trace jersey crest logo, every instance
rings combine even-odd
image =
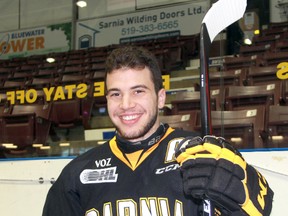
[[[84,184],[89,184],[106,183],[112,183],[117,182],[118,176],[118,175],[116,172],[116,167],[108,167],[110,168],[96,169],[86,169],[81,172],[80,177],[80,181]]]

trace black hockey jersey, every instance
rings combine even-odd
[[[196,134],[190,132],[168,128],[164,136],[155,144],[145,151],[141,150],[128,154],[124,154],[117,145],[115,137],[103,145],[90,150],[71,161],[63,170],[61,174],[49,191],[43,211],[43,216],[110,216],[114,215],[121,216],[170,216],[197,215],[199,205],[189,197],[184,196],[183,185],[179,165],[174,159],[174,148],[182,138]]]

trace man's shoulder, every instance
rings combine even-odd
[[[94,145],[96,146],[92,148],[83,153],[72,160],[68,165],[68,167],[83,166],[87,165],[86,164],[91,162],[97,160],[98,157],[104,157],[102,156],[111,154],[111,151],[109,145],[109,141],[107,141],[103,144],[99,145]]]
[[[79,160],[87,158],[95,157],[97,155],[101,155],[106,153],[106,154],[110,152],[109,141],[107,141],[104,143],[99,145],[99,144],[96,145],[90,149],[89,149],[85,152],[75,158],[75,159]]]

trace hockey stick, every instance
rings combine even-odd
[[[211,115],[210,98],[209,75],[209,55],[210,47],[215,37],[224,29],[233,23],[241,18],[246,10],[247,0],[220,0],[215,3],[211,7],[206,14],[201,24],[200,33],[200,98],[201,116],[201,120],[202,136],[208,135],[212,135],[212,124]],[[210,216],[215,215],[213,205],[209,199],[204,198],[203,203],[203,216]]]
[[[211,44],[216,36],[224,29],[242,17],[245,11],[246,7],[246,0],[219,0],[218,2],[214,3],[205,16],[202,22],[200,32],[200,83],[201,111],[201,115],[202,135],[212,134],[211,114],[210,107],[210,99],[209,76],[209,69],[208,65],[209,57],[209,52]]]

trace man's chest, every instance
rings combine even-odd
[[[183,194],[182,181],[178,163],[172,163],[167,164],[159,163],[142,163],[136,170],[132,170],[128,167],[111,159],[110,166],[93,169],[84,172],[85,173],[86,183],[81,185],[80,192],[80,196],[85,206],[82,207],[88,212],[98,212],[98,214],[89,213],[92,215],[154,215],[182,215],[184,206],[187,201]],[[106,161],[110,161],[109,157]]]

